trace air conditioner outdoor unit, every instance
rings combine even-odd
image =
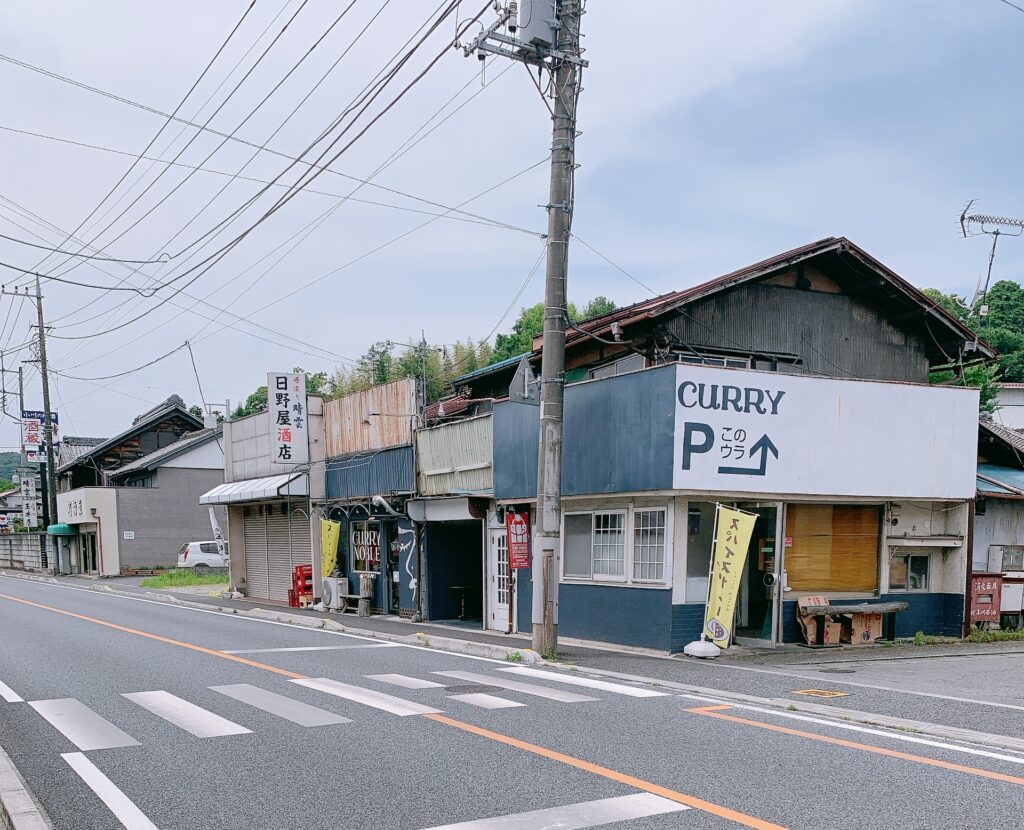
[[[325,577],[322,582],[322,599],[324,606],[327,610],[341,611],[345,605],[342,599],[342,594],[347,592],[347,578],[341,578]]]

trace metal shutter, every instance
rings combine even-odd
[[[292,548],[289,517],[284,511],[287,507],[282,503],[266,505],[267,548],[269,569],[270,598],[287,601],[292,582]]]
[[[267,538],[262,506],[253,505],[248,507],[244,520],[244,555],[246,578],[246,596],[258,598],[269,598],[269,573],[267,551]]]

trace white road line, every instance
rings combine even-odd
[[[482,693],[465,694],[449,695],[450,698],[456,700],[475,706],[486,709],[497,709],[522,707],[526,704],[509,700],[493,695]]]
[[[328,678],[293,679],[290,682],[330,694],[335,696],[401,716],[421,715],[431,713],[439,713],[441,710],[372,690],[339,682]]]
[[[556,682],[590,688],[614,693],[637,698],[645,698],[670,696],[669,693],[657,691],[636,686],[630,686],[592,678],[522,667],[510,667],[498,670],[518,675],[550,680]]]
[[[494,676],[462,671],[440,671],[432,674],[455,678],[482,685],[495,686],[526,694],[566,703],[587,702],[595,701],[597,699],[558,689],[551,689],[533,684],[525,683]]]
[[[56,699],[30,702],[29,705],[35,710],[79,749],[85,751],[131,746],[138,746],[139,742],[106,720],[76,699]]]
[[[386,642],[384,643],[371,643],[335,646],[313,646],[247,649],[239,650],[222,650],[223,653],[239,655],[244,654],[324,651],[358,649],[389,648],[401,647],[401,644]]]
[[[399,674],[374,674],[372,675],[366,675],[367,678],[408,689],[415,690],[431,688],[444,688],[444,684]]]
[[[13,689],[1,681],[0,682],[0,695],[6,702],[10,703],[23,702],[24,699],[16,693],[15,693]]]
[[[548,830],[555,827],[561,830],[576,830],[651,816],[680,812],[691,809],[687,806],[649,793],[641,793],[586,802],[570,805],[435,827],[428,830]]]
[[[1024,765],[1024,757],[1009,755],[903,734],[842,722],[787,712],[703,696],[687,694],[681,694],[680,697],[708,703],[723,704],[733,708],[761,713],[772,716],[813,723],[834,728],[879,736],[889,739],[922,745]]]
[[[720,664],[716,664],[715,668],[766,674],[795,679],[815,681],[833,685],[848,686],[946,700],[963,703],[1015,710],[1024,711],[1024,706],[998,702],[989,700],[982,700],[888,686],[876,685],[839,679],[828,678],[760,668]]]
[[[322,726],[346,723],[352,723],[350,719],[337,714],[249,684],[233,684],[235,685],[214,686],[209,688],[222,694],[304,727]]]
[[[215,737],[250,733],[252,731],[165,691],[148,691],[150,692],[126,693],[122,696],[178,727],[200,738]]]
[[[65,753],[61,756],[103,802],[123,826],[128,830],[159,830],[136,805],[86,757],[80,753]]]

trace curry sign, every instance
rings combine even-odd
[[[739,413],[778,414],[778,407],[786,391],[727,385],[697,383],[693,381],[685,381],[679,385],[677,394],[680,404],[685,408],[697,407],[707,410],[726,410],[731,409]]]

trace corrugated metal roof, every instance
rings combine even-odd
[[[531,355],[533,353],[528,351],[523,353],[489,365],[464,374],[454,379],[453,383],[455,384],[492,373],[518,364],[523,358]]]
[[[384,448],[411,444],[413,439],[413,423],[418,414],[417,383],[416,378],[405,378],[340,397],[325,404],[325,424],[327,457],[332,458]]]
[[[214,439],[221,435],[223,426],[219,425],[215,428],[209,428],[185,434],[177,441],[165,447],[161,448],[117,469],[114,475],[118,476],[140,470],[151,469],[192,448]]]
[[[979,463],[977,467],[979,492],[984,492],[993,494],[1020,495],[1024,492],[1024,470],[985,463]]]

